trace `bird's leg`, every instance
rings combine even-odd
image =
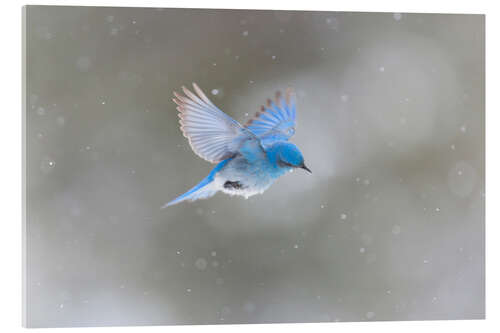
[[[223,186],[227,189],[243,189],[244,187],[242,183],[238,181],[226,181]]]

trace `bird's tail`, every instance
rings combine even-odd
[[[218,190],[213,182],[215,178],[216,173],[220,171],[233,157],[224,160],[218,164],[216,166],[209,174],[209,175],[194,187],[185,193],[161,207],[161,209],[168,207],[187,200],[191,201],[208,198],[214,195]]]
[[[199,183],[191,189],[185,193],[179,196],[178,197],[162,206],[161,209],[171,206],[186,200],[191,201],[195,201],[195,200],[208,198],[214,195],[218,191],[215,187],[213,183],[213,177],[211,180],[209,175]]]

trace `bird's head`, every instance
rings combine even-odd
[[[278,152],[277,160],[279,165],[283,167],[297,168],[301,168],[311,173],[312,173],[310,169],[305,165],[304,158],[301,152],[298,147],[291,143],[288,142],[280,144]]]

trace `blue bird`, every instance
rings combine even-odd
[[[291,90],[287,89],[284,97],[277,91],[275,101],[268,99],[266,106],[262,106],[259,112],[243,126],[214,105],[197,85],[193,83],[195,94],[186,88],[182,87],[185,97],[175,92],[173,101],[177,104],[178,115],[180,119],[180,129],[188,140],[193,151],[202,158],[212,163],[217,163],[214,169],[201,182],[185,193],[164,205],[163,208],[188,200],[193,201],[210,197],[219,191],[232,195],[239,195],[247,198],[256,194],[260,194],[270,187],[277,178],[296,168],[301,168],[311,173],[310,169],[305,165],[303,156],[299,149],[287,140],[295,133],[296,119],[296,111],[295,100]]]

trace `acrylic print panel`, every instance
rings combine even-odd
[[[32,327],[256,323],[451,319],[483,319],[484,313],[484,15],[275,11],[29,6],[25,8],[25,140],[26,144],[25,325]],[[202,181],[201,185],[168,207],[160,208]],[[263,105],[266,112],[250,125],[243,127]],[[265,104],[279,89],[283,93],[274,106]],[[185,137],[181,130],[173,97],[180,106]],[[191,85],[195,81],[206,97]]]

